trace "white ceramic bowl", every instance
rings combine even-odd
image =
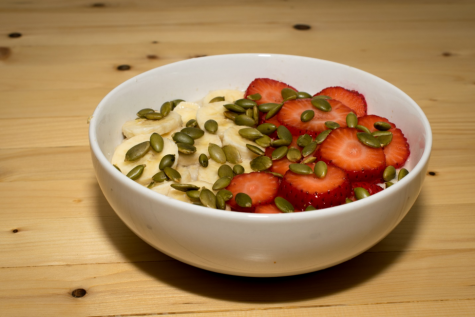
[[[191,59],[156,68],[130,79],[113,90],[100,102],[90,122],[90,143],[94,167],[99,184],[109,203],[126,225],[145,241],[162,252],[178,260],[207,270],[234,275],[258,277],[287,276],[315,271],[341,263],[365,251],[386,236],[404,217],[418,197],[426,172],[431,149],[432,137],[429,123],[423,112],[413,100],[398,88],[379,78],[363,71],[341,64],[306,57],[266,54],[234,54]],[[267,77],[288,83],[300,90],[313,94],[328,86],[341,86],[359,91],[367,100],[369,114],[376,114],[387,118],[403,130],[410,144],[411,155],[406,165],[410,174],[393,186],[371,197],[349,204],[317,211],[283,214],[251,214],[210,209],[178,201],[156,193],[132,181],[115,169],[110,162],[115,148],[122,140],[121,125],[139,110],[146,107],[159,108],[163,102],[178,98],[192,101],[201,99],[212,89],[245,89],[252,80],[259,77]]]

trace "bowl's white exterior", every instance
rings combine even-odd
[[[100,187],[111,206],[131,230],[152,246],[176,259],[207,270],[234,275],[264,277],[293,275],[319,270],[347,260],[365,251],[386,236],[404,217],[418,196],[426,173],[432,142],[431,130],[427,118],[414,101],[399,89],[379,78],[360,70],[336,63],[304,57],[266,54],[235,54],[192,59],[157,68],[130,79],[113,90],[99,104],[90,122],[90,142],[94,167]],[[313,94],[326,87],[336,85],[357,90],[365,95],[368,105],[368,113],[386,117],[404,131],[411,147],[411,155],[407,165],[411,171],[409,175],[395,185],[372,197],[349,204],[318,211],[284,214],[250,214],[209,209],[181,202],[156,193],[130,180],[115,169],[109,161],[115,148],[122,140],[121,125],[132,118],[138,110],[148,107],[157,108],[165,101],[180,98],[192,101],[200,99],[212,89],[244,89],[256,77],[266,77],[283,81],[301,90]]]

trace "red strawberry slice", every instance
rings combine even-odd
[[[349,198],[354,201],[356,200],[355,196],[354,195],[354,189],[358,187],[361,187],[367,190],[371,196],[372,195],[375,194],[383,190],[383,188],[377,184],[365,182],[354,182],[351,184],[352,188],[351,191],[350,196]]]
[[[289,165],[296,162],[294,162],[289,161],[286,157],[282,158],[283,159],[273,161],[273,164],[270,169],[271,172],[280,173],[278,174],[284,175],[289,169]]]
[[[282,103],[283,99],[280,91],[284,88],[290,88],[298,92],[298,90],[287,84],[272,79],[266,78],[258,78],[251,82],[246,91],[245,96],[246,97],[250,95],[258,93],[261,95],[261,99],[255,102],[259,105],[266,103]]]
[[[343,204],[350,193],[351,187],[347,173],[341,169],[332,165],[328,165],[327,175],[321,179],[317,178],[314,174],[306,175],[299,175],[289,170],[284,176],[279,189],[279,195],[289,201],[296,210],[304,211],[310,204],[317,209],[326,208]],[[314,164],[309,164],[313,169]]]
[[[387,119],[386,118],[375,115],[368,115],[358,118],[358,124],[364,126],[370,130],[372,133],[378,130],[374,127],[374,123],[379,122],[386,122],[390,124],[393,128],[397,127]]]
[[[351,182],[361,181],[372,182],[377,182],[382,181],[382,175],[386,165],[386,159],[382,148],[373,148],[363,145],[357,138],[357,130],[353,128],[337,128],[331,133],[320,146],[315,155],[317,159],[333,164],[341,168],[347,172]]]
[[[261,205],[256,207],[255,212],[255,213],[270,214],[275,214],[282,213],[276,206],[276,205],[272,203],[272,204]]]
[[[282,124],[277,120],[277,116],[273,116],[273,117],[269,119],[265,119],[267,113],[260,113],[259,118],[259,124],[267,123],[271,123],[275,125],[277,127],[278,127]],[[274,132],[273,135],[275,134],[276,135]]]
[[[317,109],[311,104],[311,99],[299,99],[295,100],[287,101],[277,115],[277,120],[287,127],[292,134],[298,136],[304,134],[308,134],[313,137],[327,129],[325,125],[325,121],[333,121],[338,123],[341,127],[346,127],[346,117],[352,110],[337,100],[328,100],[333,109],[329,112],[325,112]],[[313,110],[315,114],[314,118],[307,122],[301,122],[301,113],[307,110]]]
[[[228,201],[229,204],[233,210],[248,212],[254,212],[256,206],[267,204],[271,203],[277,194],[279,185],[279,178],[271,174],[263,172],[253,172],[238,175],[234,177],[230,184],[226,189],[233,193],[233,198]],[[252,200],[252,207],[246,208],[241,207],[236,203],[235,198],[238,193],[244,193],[250,196]]]
[[[315,95],[325,95],[330,97],[333,99],[341,101],[345,105],[353,110],[358,117],[366,115],[367,111],[367,104],[364,96],[358,92],[354,90],[349,90],[338,86],[333,87],[329,87],[324,89]]]

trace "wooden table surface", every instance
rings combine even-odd
[[[67,0],[32,1],[5,0],[0,3],[0,316],[153,316],[157,315],[208,316],[475,316],[475,1],[469,1],[191,1]],[[387,238],[365,253],[340,265],[318,272],[293,277],[261,279],[234,277],[209,272],[183,264],[157,251],[138,238],[121,222],[105,199],[96,181],[90,157],[87,120],[101,99],[113,88],[127,79],[150,69],[181,60],[208,55],[265,52],[308,56],[347,64],[374,74],[392,83],[410,95],[422,108],[431,123],[434,140],[429,170],[420,196],[404,220]]]

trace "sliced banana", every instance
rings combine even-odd
[[[254,142],[246,139],[242,137],[239,133],[239,129],[247,128],[245,127],[235,125],[231,127],[224,131],[223,136],[223,145],[232,145],[240,152],[242,160],[251,160],[258,156],[258,155],[249,150],[246,146],[246,144],[250,144],[262,149],[264,151],[266,150],[259,146]],[[250,172],[247,170],[246,168],[246,172]]]
[[[192,202],[188,197],[185,192],[180,191],[170,187],[171,188],[168,194],[168,198],[169,197],[182,201],[190,203]],[[186,183],[198,186],[201,188],[203,186],[210,190],[212,190],[212,186],[213,184],[207,182],[201,181],[192,181]]]
[[[196,119],[199,126],[203,129],[206,121],[211,119],[215,120],[218,124],[218,130],[216,134],[222,139],[225,130],[233,126],[236,126],[234,122],[224,116],[224,112],[227,110],[222,106],[228,102],[225,101],[223,102],[217,102],[209,104],[198,109]]]
[[[179,113],[182,119],[182,124],[185,125],[188,121],[192,119],[196,119],[196,114],[200,106],[196,103],[192,102],[182,102],[177,105],[173,111],[174,112]]]
[[[196,152],[192,154],[184,154],[180,153],[178,160],[178,166],[187,166],[194,165],[199,163],[199,156],[204,153],[209,157],[208,149],[209,143],[213,143],[219,145],[217,146],[222,146],[221,139],[216,135],[205,132],[205,134],[200,138],[195,140],[194,146],[196,147]]]
[[[176,170],[180,173],[181,177],[181,179],[180,183],[188,183],[193,180],[192,179],[191,175],[187,167],[183,166],[177,165]],[[182,156],[180,152],[180,157]]]
[[[152,149],[144,156],[138,160],[133,162],[125,161],[125,156],[128,150],[135,145],[150,140],[150,135],[145,134],[141,134],[128,139],[124,140],[115,150],[112,160],[112,164],[117,165],[123,174],[127,175],[130,170],[136,166],[144,163],[146,166],[141,177],[136,181],[139,183],[146,186],[152,181],[152,176],[156,174],[159,170],[158,166],[163,156],[169,154],[174,154],[177,159],[178,157],[178,149],[175,143],[168,139],[164,139],[164,147],[161,153],[155,153]],[[176,167],[177,163],[176,159],[172,167]]]
[[[214,184],[219,178],[218,174],[218,170],[222,164],[218,163],[213,160],[210,159],[209,162],[208,166],[206,168],[201,166],[198,167],[198,180],[208,182],[212,184]],[[232,167],[234,166],[231,164],[226,164],[228,165]]]
[[[166,182],[156,184],[150,189],[153,190],[155,192],[168,196],[169,193],[171,189],[170,184],[174,183],[170,181],[166,181]]]
[[[123,135],[127,138],[131,138],[138,135],[149,135],[155,132],[161,135],[169,132],[182,126],[182,119],[180,114],[172,111],[169,115],[164,118],[160,120],[156,120],[138,119],[132,120],[125,122],[122,128]]]
[[[218,90],[212,91],[205,96],[203,100],[203,106],[209,105],[209,101],[216,97],[224,97],[225,99],[225,103],[231,103],[239,99],[245,98],[244,97],[244,92],[239,90],[231,90],[227,89],[229,90]]]

